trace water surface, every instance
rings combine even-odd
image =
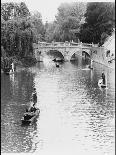
[[[97,63],[93,64],[95,70],[90,70],[86,69],[87,61],[80,59],[74,62],[67,62],[60,64],[60,68],[56,68],[54,62],[44,62],[38,63],[34,66],[29,68],[22,68],[18,67],[17,72],[13,75],[8,76],[8,75],[1,74],[1,153],[16,153],[27,152],[39,154],[64,154],[78,155],[76,154],[85,155],[87,154],[92,155],[114,155],[114,136],[115,129],[114,124],[115,116],[115,83],[114,70],[105,67]],[[38,100],[37,105],[40,109],[40,115],[36,122],[32,125],[28,126],[21,126],[21,119],[26,108],[30,105],[31,95],[33,91],[33,88],[36,88]],[[98,86],[98,81],[101,76],[103,70],[105,74],[107,79],[107,89],[100,89]]]

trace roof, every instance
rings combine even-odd
[[[105,47],[105,49],[109,50],[113,53],[115,53],[115,30],[114,30],[111,36],[107,38],[107,39],[103,46]]]

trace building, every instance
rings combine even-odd
[[[115,68],[115,28],[114,31],[113,31],[111,36],[107,38],[107,39],[103,45],[105,50],[106,56],[107,61],[109,65],[110,66],[114,68]]]
[[[106,42],[102,45],[104,46],[106,52],[106,56],[110,56],[109,57],[113,55],[115,58],[115,28],[111,36],[107,38]]]

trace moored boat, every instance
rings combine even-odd
[[[59,58],[56,58],[51,61],[58,62],[63,62],[63,59]]]
[[[56,67],[59,67],[58,63],[57,65],[56,63]]]
[[[10,68],[4,68],[3,71],[6,75],[9,75],[10,73]]]
[[[102,84],[101,87],[102,88],[106,88],[106,85]]]
[[[86,67],[92,70],[93,70],[93,67],[89,66],[91,65],[86,65],[88,66]]]
[[[103,84],[103,80],[101,79],[99,79],[98,84],[98,86],[102,88],[106,88],[106,86],[107,85]]]

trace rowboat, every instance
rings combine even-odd
[[[58,63],[57,65],[56,63],[56,67],[59,67]]]
[[[63,62],[63,59],[57,58],[56,58],[51,61],[58,62]]]
[[[92,68],[89,64],[88,68],[92,70],[93,70],[93,66]]]
[[[36,119],[39,115],[40,111],[39,109],[35,109],[37,110],[34,112],[28,112],[24,113],[24,115],[21,120],[22,122],[22,124],[32,124]]]
[[[106,88],[106,86],[107,85],[103,84],[103,80],[101,79],[99,79],[98,84],[98,86],[102,88]]]
[[[101,87],[102,88],[106,88],[106,85],[102,84]]]

